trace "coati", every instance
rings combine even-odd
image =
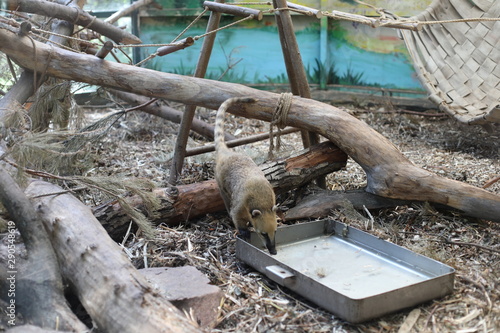
[[[243,154],[231,151],[224,142],[224,121],[226,109],[235,103],[249,103],[257,101],[251,98],[230,98],[221,104],[217,112],[214,133],[214,138],[216,154],[215,163],[215,177],[227,210],[240,234],[244,238],[248,239],[250,235],[248,225],[249,223],[263,240],[269,252],[273,255],[277,253],[275,246],[275,233],[277,229],[275,195],[271,185],[260,168],[254,162],[251,158]]]

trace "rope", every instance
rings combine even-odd
[[[500,18],[469,18],[433,21],[424,21],[404,19],[389,19],[385,14],[381,16],[377,19],[372,19],[359,15],[358,14],[359,18],[351,16],[344,16],[342,12],[336,13],[331,13],[327,11],[323,11],[322,14],[337,20],[342,20],[359,23],[372,26],[373,27],[380,27],[400,25],[396,28],[403,29],[416,30],[416,31],[420,30],[422,25],[431,25],[451,23],[470,22],[483,22],[500,21]],[[374,22],[377,22],[377,25],[374,25]],[[409,26],[402,26],[406,24]],[[411,26],[412,23],[415,26]]]
[[[142,64],[154,58],[158,55],[158,52],[154,52],[156,53],[151,54],[146,58],[135,64],[134,66],[140,67]]]
[[[77,52],[81,53],[81,52],[72,48],[57,42],[50,40],[50,39],[38,34],[33,34],[31,31],[31,36],[37,38],[35,39],[40,39],[50,43],[56,45],[61,48],[64,49],[75,52]],[[53,35],[74,40],[76,39],[73,37],[68,36],[54,33]],[[45,31],[40,29],[32,28],[32,31],[39,32],[47,32]],[[98,44],[89,42],[90,41],[86,41],[86,42],[96,46],[98,46]]]
[[[36,66],[37,68],[37,51],[36,44],[34,40],[31,36],[27,35],[27,36],[30,40],[32,44],[34,52],[33,53],[34,61],[35,67],[34,65],[35,70],[33,72],[33,91],[36,92],[38,88],[37,75]]]
[[[285,128],[286,126],[288,114],[291,108],[293,97],[293,93],[281,93],[277,106],[273,114],[272,119],[270,125],[269,135],[270,139],[269,156],[271,159],[273,155],[274,145],[274,136],[273,127],[276,126],[278,130],[276,141],[277,150],[279,151],[281,147],[281,130]]]
[[[196,36],[193,38],[195,41],[201,38],[205,37],[209,35],[217,32],[235,25],[247,20],[253,19],[254,17],[254,15],[249,15],[249,16],[234,22],[227,25],[211,31],[201,35],[197,36]]]
[[[84,30],[87,29],[96,21],[97,17],[95,16],[93,16],[91,21],[87,24],[88,25],[84,27],[80,27],[82,28],[78,30],[73,33],[74,35],[75,33],[75,35]]]
[[[363,5],[372,9],[378,13],[385,17],[385,10],[383,8],[379,8],[371,4],[363,2],[364,1],[358,0],[353,0],[357,3]]]
[[[219,28],[198,36],[192,37],[195,41],[211,34],[230,27],[240,23],[244,21],[249,20],[254,18],[254,15],[249,15],[249,16]],[[154,58],[158,55],[158,52],[155,52],[135,65],[135,66],[139,66],[148,61]],[[144,44],[136,44],[138,45],[134,45],[131,47],[144,47]],[[173,43],[168,44],[163,44],[160,46],[165,46],[176,45],[175,43]],[[159,44],[151,44],[147,46],[157,46],[161,44]],[[181,36],[184,32],[180,34],[179,35],[174,41]],[[184,31],[188,30],[186,28]]]
[[[31,31],[34,32],[47,34],[52,35],[58,37],[65,38],[69,40],[73,40],[73,41],[90,43],[96,46],[98,46],[98,44],[90,42],[91,41],[80,39],[82,38],[73,37],[57,33],[41,29],[36,28],[32,28]],[[38,35],[35,37],[40,37],[43,39],[45,38]]]
[[[188,30],[197,22],[199,21],[204,14],[208,11],[208,7],[205,7],[202,13],[197,17],[173,40],[172,43],[176,41]]]
[[[425,25],[440,24],[447,23],[468,22],[479,22],[500,21],[500,18],[466,18],[462,19],[445,20],[439,21],[415,21],[412,23],[416,23],[420,25]],[[408,21],[411,22],[413,21]]]
[[[50,45],[50,52],[48,55],[46,65],[44,69],[41,73],[41,75],[38,81],[38,84],[36,81],[36,75],[34,79],[36,85],[35,88],[36,88],[35,91],[37,90],[40,85],[44,82],[46,74],[53,56],[54,51],[54,47],[52,44],[48,44]],[[35,73],[36,74],[36,70]]]

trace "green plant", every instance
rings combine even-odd
[[[306,71],[309,83],[323,84],[338,84],[340,80],[339,76],[336,73],[335,66],[332,61],[321,63],[316,57],[315,62],[316,66],[311,68],[308,64]]]
[[[281,84],[288,83],[288,76],[284,73],[282,73],[274,77],[265,76],[267,80],[266,81],[258,80],[257,84],[258,83],[275,84]]]
[[[339,84],[350,85],[368,85],[362,80],[363,74],[364,73],[357,72],[359,73],[354,73],[351,67],[348,67],[348,68],[345,74],[340,78],[339,83]]]

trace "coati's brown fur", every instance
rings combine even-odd
[[[249,237],[248,223],[250,224],[261,237],[270,253],[276,255],[275,240],[275,233],[277,229],[275,195],[271,185],[260,168],[256,165],[250,157],[230,150],[224,142],[224,119],[226,110],[234,103],[245,103],[256,102],[251,98],[230,98],[223,103],[218,110],[216,117],[214,136],[216,151],[216,157],[215,176],[226,207],[233,221],[241,236],[245,238]]]

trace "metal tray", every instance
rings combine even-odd
[[[449,294],[453,291],[454,269],[441,263],[401,247],[339,222],[331,220],[323,220],[282,227],[276,233],[277,255],[270,256],[256,233],[252,233],[249,243],[238,238],[236,244],[236,253],[237,257],[279,284],[299,294],[341,318],[352,323],[358,323],[422,303]]]

